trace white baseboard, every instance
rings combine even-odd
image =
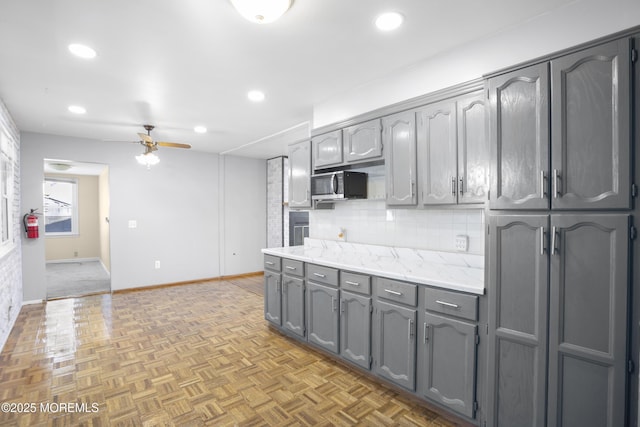
[[[90,262],[97,261],[101,261],[100,258],[96,257],[93,257],[89,258],[78,258],[66,259],[52,260],[46,261],[47,264],[66,263]]]
[[[39,299],[37,300],[32,300],[24,301],[22,302],[22,306],[35,304],[39,304],[43,302],[45,300]]]

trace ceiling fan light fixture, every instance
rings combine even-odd
[[[291,6],[292,0],[230,0],[235,9],[246,19],[252,22],[262,24],[270,23],[275,21],[283,15]]]
[[[145,153],[135,156],[136,159],[138,163],[144,166],[147,166],[147,169],[150,169],[151,166],[158,164],[160,160],[159,157],[152,152],[145,152]]]

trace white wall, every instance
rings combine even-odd
[[[314,106],[313,121],[314,129],[398,102],[481,77],[485,74],[617,32],[640,24],[640,0],[577,0],[551,13],[541,15],[522,24],[438,55],[401,70],[385,78],[372,82],[366,82],[354,89]]]
[[[253,159],[231,156],[221,156],[221,177],[223,193],[221,206],[222,210],[221,214],[223,226],[221,230],[221,275],[227,276],[263,270],[263,257],[260,249],[266,246],[267,225],[266,214],[266,173],[267,161],[260,159]]]
[[[112,289],[116,290],[216,277],[224,274],[220,256],[225,249],[226,241],[222,240],[221,230],[241,230],[244,225],[242,215],[228,214],[223,222],[220,208],[225,202],[221,185],[221,160],[218,155],[184,150],[166,149],[159,151],[160,163],[149,170],[135,162],[134,156],[142,150],[135,144],[114,143],[24,132],[22,136],[22,209],[42,208],[43,159],[50,158],[103,163],[109,165],[111,268]],[[23,259],[24,297],[27,301],[45,298],[45,255],[43,239],[23,241]],[[262,235],[243,237],[230,270],[235,274],[261,270],[254,265],[265,240],[263,224]],[[263,160],[262,172],[256,172],[259,162],[252,159],[235,158],[231,167],[225,169],[231,174],[250,173],[253,187],[266,188]],[[235,205],[251,212],[253,223],[265,223],[264,197],[248,197]],[[137,229],[128,228],[128,220],[137,220]],[[231,194],[238,193],[240,187],[231,184]],[[154,260],[161,261],[161,269],[154,269]],[[239,181],[226,179],[234,183]]]

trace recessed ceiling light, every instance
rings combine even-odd
[[[264,100],[265,99],[265,95],[262,91],[256,90],[251,90],[253,91],[249,91],[247,95],[249,100],[253,101],[254,102],[260,102]]]
[[[95,58],[97,54],[95,50],[88,46],[80,44],[70,44],[68,47],[69,51],[76,56],[86,59],[90,59]]]
[[[195,126],[194,128],[194,132],[198,133],[203,134],[207,132],[207,128],[203,126]]]
[[[75,114],[84,114],[86,113],[86,109],[84,107],[76,105],[70,105],[67,110]]]
[[[402,25],[404,19],[403,15],[397,12],[388,12],[379,15],[375,20],[375,24],[378,29],[382,31],[391,31],[396,29]]]

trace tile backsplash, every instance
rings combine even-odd
[[[330,240],[342,240],[337,236],[344,230],[344,240],[359,243],[455,252],[455,235],[468,235],[468,253],[484,255],[484,209],[387,209],[385,200],[368,200],[353,200],[335,203],[334,210],[311,210],[309,216],[311,238]]]

